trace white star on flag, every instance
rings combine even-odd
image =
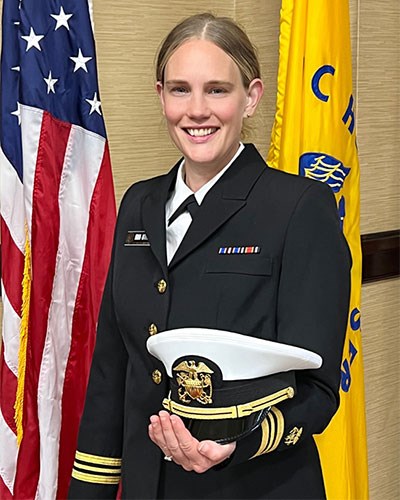
[[[55,31],[58,29],[63,26],[66,27],[69,32],[69,28],[68,21],[73,15],[74,14],[66,14],[64,11],[63,7],[61,6],[59,14],[50,14],[57,22],[56,24]]]
[[[53,80],[51,71],[49,71],[49,74],[47,78],[43,78],[47,85],[47,94],[49,94],[51,90],[51,92],[55,93],[54,85],[58,80],[59,79],[54,79]]]
[[[18,71],[20,71],[20,66],[15,66],[11,68],[11,70],[16,71],[20,72]]]
[[[30,34],[28,35],[22,35],[21,38],[25,40],[27,43],[26,52],[32,48],[34,46],[37,50],[41,51],[41,47],[40,47],[39,43],[44,37],[44,35],[36,35],[32,27],[31,26],[30,30]]]
[[[91,105],[91,108],[89,114],[90,116],[95,110],[100,116],[101,114],[100,107],[102,102],[97,99],[97,92],[95,92],[92,100],[88,99],[84,99]]]
[[[84,57],[80,48],[79,47],[78,55],[75,57],[70,57],[71,60],[75,62],[75,65],[74,72],[81,68],[86,72],[88,72],[87,68],[86,67],[86,63],[92,59],[92,57]]]
[[[17,102],[17,109],[14,111],[10,113],[18,118],[18,125],[21,125],[21,109],[20,104],[21,103]]]

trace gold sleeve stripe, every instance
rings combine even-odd
[[[274,441],[271,447],[266,452],[268,453],[274,451],[278,446],[283,436],[284,430],[284,418],[282,412],[277,408],[272,406],[271,411],[275,416],[277,424],[276,428],[275,437]]]
[[[74,467],[85,470],[97,472],[113,474],[120,474],[121,472],[121,468],[114,468],[108,467],[110,468],[99,467],[95,467],[74,461]]]
[[[262,435],[261,443],[259,448],[255,454],[250,458],[254,458],[260,455],[272,452],[277,448],[283,436],[284,430],[284,418],[282,413],[279,409],[275,407],[271,407],[271,409],[264,420],[261,425]]]
[[[73,469],[72,476],[72,477],[78,480],[91,483],[102,484],[118,484],[120,480],[120,476],[116,477],[98,476],[98,475],[82,473],[78,471],[74,470]]]
[[[262,454],[267,453],[268,453],[274,441],[274,437],[276,432],[276,425],[274,417],[272,413],[271,414],[272,409],[272,407],[268,416],[270,423],[270,430],[268,443]]]
[[[262,422],[261,425],[262,437],[260,446],[258,450],[251,458],[251,459],[256,457],[260,455],[265,448],[266,448],[268,439],[269,439],[269,419],[265,418]]]
[[[268,422],[268,433],[265,438],[265,446],[262,451],[261,449],[260,452],[260,453],[264,453],[265,449],[267,449],[270,445],[271,439],[272,433],[273,435],[274,422],[269,413],[266,416],[265,420]]]
[[[121,458],[115,458],[102,456],[94,455],[89,454],[78,451],[76,451],[75,458],[89,463],[95,464],[106,465],[117,466],[121,466],[122,460]]]

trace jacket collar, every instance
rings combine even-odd
[[[176,265],[243,207],[252,188],[265,168],[266,164],[252,143],[248,144],[243,151],[226,172],[210,190],[205,197],[195,219],[191,224],[182,242],[169,265],[170,270]],[[174,185],[181,159],[167,175],[162,177],[160,186],[143,201],[143,222],[150,241],[152,249],[166,274],[167,270],[166,256],[165,211],[165,204]]]

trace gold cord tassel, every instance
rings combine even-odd
[[[17,442],[19,446],[23,436],[23,413],[24,395],[25,377],[27,353],[29,318],[29,317],[31,282],[31,250],[28,230],[26,225],[25,231],[26,235],[25,244],[24,268],[22,286],[22,305],[20,331],[20,341],[18,357],[18,379],[15,406],[14,404],[15,413],[14,417],[17,429]]]

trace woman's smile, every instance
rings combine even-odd
[[[213,127],[209,127],[211,128],[189,128],[185,129],[188,134],[192,137],[208,137],[216,133],[218,129],[219,128]]]

